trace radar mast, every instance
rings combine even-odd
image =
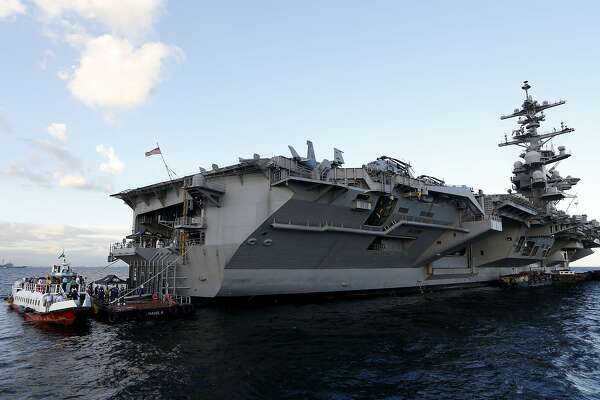
[[[564,193],[578,182],[579,178],[570,177],[562,178],[556,168],[558,162],[570,157],[564,146],[559,146],[556,153],[553,147],[548,148],[546,144],[552,139],[557,136],[573,132],[573,128],[567,127],[562,121],[560,128],[545,132],[537,132],[541,122],[545,120],[544,110],[565,104],[564,99],[553,102],[543,101],[541,104],[528,93],[531,86],[528,81],[524,81],[522,88],[525,93],[525,98],[520,108],[514,110],[512,114],[500,116],[501,120],[517,117],[518,128],[512,131],[510,139],[505,135],[504,141],[500,143],[499,147],[514,145],[524,148],[524,152],[520,155],[523,160],[515,162],[511,181],[516,191],[530,200],[542,213],[551,213],[559,201],[570,196]],[[550,168],[546,170],[547,165],[555,165]]]

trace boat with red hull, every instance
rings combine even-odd
[[[77,310],[69,309],[65,311],[58,311],[46,313],[40,313],[32,312],[24,314],[24,320],[37,323],[47,323],[58,324],[68,326],[75,324],[75,323],[84,321],[86,318],[89,310]]]
[[[54,324],[69,326],[85,320],[89,314],[91,306],[91,299],[85,290],[85,283],[83,277],[73,272],[63,253],[60,257],[63,263],[53,266],[51,273],[45,277],[25,278],[18,280],[13,284],[11,294],[7,301],[12,308],[23,314],[25,320],[33,323]]]

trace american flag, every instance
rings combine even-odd
[[[145,152],[145,156],[147,157],[152,155],[161,154],[160,146],[155,148],[149,151]]]

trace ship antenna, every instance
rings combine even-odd
[[[570,202],[565,210],[565,212],[566,214],[573,203],[574,201],[576,205],[579,204],[575,201],[578,199],[578,193],[576,193],[572,198]]]
[[[509,141],[505,140],[497,145],[501,147],[513,145],[519,146],[525,149],[522,155],[525,162],[516,163],[511,180],[516,186],[517,192],[527,197],[540,210],[548,211],[547,204],[569,197],[565,191],[570,189],[579,179],[568,177],[563,179],[559,175],[553,176],[557,166],[560,161],[570,156],[563,146],[559,147],[559,153],[555,153],[551,140],[557,136],[573,132],[574,128],[570,128],[562,121],[560,125],[560,130],[555,129],[545,132],[537,132],[541,122],[545,120],[544,110],[565,104],[564,100],[552,102],[544,101],[540,103],[529,95],[530,83],[524,80],[521,88],[525,93],[526,98],[520,108],[514,109],[513,113],[500,116],[501,120],[518,117],[516,122],[520,125],[519,129],[513,131],[513,138]],[[551,164],[555,165],[547,171],[546,166]],[[543,150],[550,141],[550,149]],[[552,177],[552,181],[547,180]]]
[[[529,98],[528,93],[528,91],[531,87],[526,79],[523,83],[522,89],[525,91],[525,98],[527,99]]]

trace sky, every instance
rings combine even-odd
[[[574,155],[560,164],[560,174],[583,178],[570,193],[578,195],[568,212],[600,218],[600,187],[598,183],[600,108],[600,3],[580,1],[483,2],[479,1],[298,1],[34,0],[0,0],[0,136],[3,148],[0,167],[0,258],[27,265],[49,265],[64,247],[75,265],[105,266],[109,244],[131,232],[131,209],[108,194],[168,179],[161,159],[143,155],[159,143],[170,167],[179,175],[197,172],[199,168],[236,163],[238,157],[288,155],[288,143],[304,151],[307,138],[314,142],[318,159],[333,157],[333,146],[343,150],[347,166],[360,166],[384,154],[411,162],[416,173],[442,177],[447,183],[465,185],[491,193],[503,193],[510,188],[511,165],[518,160],[519,148],[496,146],[516,126],[513,120],[499,121],[500,114],[509,114],[522,103],[521,81],[529,80],[537,100],[567,99],[567,104],[547,112],[546,130],[565,122],[577,131],[554,139],[554,146],[565,145]],[[576,265],[600,265],[600,254],[579,261]]]

